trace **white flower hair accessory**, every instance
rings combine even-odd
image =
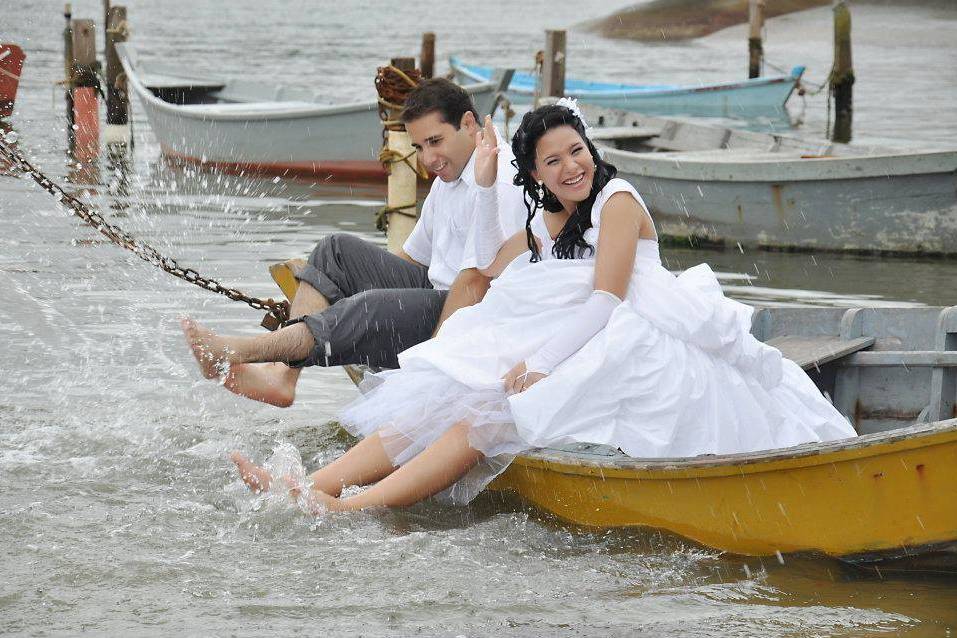
[[[591,128],[583,116],[577,104],[577,100],[575,98],[563,97],[556,101],[557,106],[562,106],[568,109],[579,119],[586,130]]]

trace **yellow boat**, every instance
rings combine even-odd
[[[584,445],[533,451],[516,459],[490,488],[513,491],[531,503],[572,523],[592,527],[647,526],[667,530],[712,548],[742,555],[773,556],[793,552],[818,552],[858,563],[904,559],[931,569],[957,569],[957,419],[953,419],[957,384],[957,307],[947,308],[763,308],[755,313],[752,332],[803,366],[818,386],[853,423],[861,436],[845,440],[746,454],[666,459],[635,459],[607,446]],[[281,265],[270,270],[288,298],[295,294],[296,279]],[[347,370],[355,381],[362,372],[355,368]]]

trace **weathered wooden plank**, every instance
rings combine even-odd
[[[851,339],[843,339],[837,336],[816,336],[786,335],[771,339],[765,343],[779,349],[785,357],[793,361],[806,370],[822,365],[871,346],[875,341],[875,337],[862,337]]]
[[[590,133],[590,139],[595,140],[641,139],[646,139],[658,136],[662,134],[662,128],[658,127],[639,127],[619,126],[617,127],[603,127],[593,129]]]
[[[889,367],[893,366],[946,368],[957,367],[957,352],[917,351],[879,351],[875,352],[858,352],[850,355],[841,363],[845,366],[866,367]]]
[[[842,367],[836,372],[833,393],[833,404],[838,411],[847,418],[857,432],[861,434],[860,411],[860,403],[861,385],[859,369]],[[864,320],[866,311],[862,308],[850,308],[844,312],[841,319],[839,335],[844,342],[864,337]]]
[[[939,420],[954,417],[957,397],[957,370],[946,368],[937,368],[932,372],[929,408],[929,420]],[[938,319],[936,347],[941,354],[957,352],[957,306],[953,306],[941,311]]]

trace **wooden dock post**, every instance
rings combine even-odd
[[[834,5],[834,60],[829,79],[829,91],[834,100],[835,120],[831,139],[836,142],[847,143],[852,139],[852,87],[855,80],[852,62],[851,31],[851,16],[845,0],[837,0]]]
[[[413,167],[417,166],[417,156],[411,144],[411,138],[403,126],[398,130],[392,130],[400,127],[392,127],[388,130],[387,141],[389,150],[397,157],[406,157],[408,160],[394,162],[389,165],[387,192],[387,207],[394,212],[388,213],[387,224],[387,250],[396,254],[402,247],[417,221],[417,172]],[[411,74],[415,68],[415,59],[403,57],[391,59],[391,65],[407,74]],[[397,121],[402,109],[394,109],[389,112],[390,120]]]
[[[74,136],[73,154],[75,159],[82,162],[91,161],[99,155],[99,134],[98,85],[94,21],[88,19],[74,20],[72,22],[72,86],[74,129]]]
[[[108,37],[109,23],[109,15],[111,4],[111,0],[102,0],[103,8],[103,17],[104,39],[104,43]]]
[[[65,26],[63,31],[64,47],[64,89],[66,112],[67,149],[72,154],[75,143],[73,94],[73,46],[72,23],[72,9],[70,3],[66,3],[64,9]]]
[[[763,58],[763,53],[762,32],[764,24],[765,10],[766,0],[749,0],[749,25],[750,25],[748,42],[749,54],[749,78],[755,78],[760,77]]]
[[[433,78],[434,73],[435,51],[435,33],[431,32],[425,32],[422,37],[422,43],[420,57],[420,69],[423,79]]]
[[[127,10],[125,6],[113,6],[108,8],[108,20],[106,32],[105,56],[106,62],[106,126],[104,132],[104,142],[108,145],[129,145],[131,138],[131,130],[128,113],[129,105],[126,78],[115,47],[117,43],[126,42],[128,36],[127,19]],[[104,0],[108,6],[110,0]]]
[[[543,83],[543,96],[562,97],[565,92],[566,41],[566,30],[546,30],[546,39],[544,57],[542,69]]]

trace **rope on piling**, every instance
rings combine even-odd
[[[375,213],[375,222],[377,230],[384,232],[388,230],[388,216],[391,214],[399,214],[414,219],[418,219],[418,215],[414,213],[409,213],[409,209],[415,210],[418,202],[414,202],[408,205],[399,207],[384,206]]]
[[[404,125],[400,120],[394,119],[392,113],[396,114],[402,110],[405,100],[409,93],[417,87],[422,80],[421,73],[418,69],[413,69],[409,74],[392,65],[378,68],[375,80],[375,86],[379,96],[378,100],[380,117],[386,130],[405,131]]]
[[[17,168],[26,173],[40,186],[74,214],[116,245],[130,251],[143,260],[178,278],[214,293],[223,295],[232,300],[242,302],[257,310],[266,310],[268,314],[263,321],[263,326],[272,329],[289,318],[289,304],[285,301],[275,301],[270,298],[265,300],[249,296],[236,289],[225,286],[213,279],[205,277],[192,268],[184,268],[173,258],[165,256],[148,244],[134,237],[120,228],[107,222],[99,212],[67,192],[33,165],[19,150],[9,145],[0,136],[0,155],[4,156]]]
[[[407,97],[422,81],[421,70],[413,69],[408,73],[392,65],[378,68],[375,83],[378,94],[379,115],[383,125],[383,144],[378,157],[387,173],[391,174],[393,164],[403,162],[421,179],[428,179],[428,171],[417,162],[413,163],[411,159],[415,154],[414,150],[404,155],[388,146],[388,131],[405,131],[405,124],[396,117],[401,111]],[[417,201],[404,206],[384,206],[376,212],[375,218],[376,228],[384,233],[387,229],[389,216],[394,213],[417,219],[415,211]]]

